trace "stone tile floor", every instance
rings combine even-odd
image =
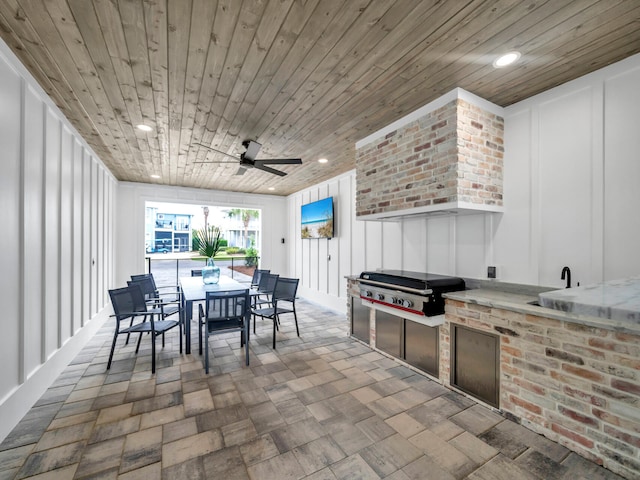
[[[211,339],[211,373],[206,375],[196,346],[192,355],[179,355],[177,331],[168,336],[165,349],[159,349],[157,375],[150,374],[150,341],[145,339],[138,355],[120,338],[111,371],[105,371],[113,325],[108,323],[72,362],[0,446],[0,479],[198,479],[203,478],[244,479],[464,479],[483,480],[616,479],[620,477],[576,455],[565,448],[510,421],[348,337],[345,317],[299,300],[301,338],[296,337],[292,319],[285,316],[275,351],[271,349],[271,325],[258,321],[258,333],[252,336],[250,368],[243,365],[238,333]]]

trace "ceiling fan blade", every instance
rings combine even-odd
[[[268,167],[261,164],[256,164],[255,163],[254,168],[273,174],[280,176],[284,176],[288,174],[285,172]]]
[[[199,146],[210,150],[229,157],[237,160],[240,157],[233,155],[229,154],[220,150],[218,150],[214,148],[203,144],[197,143],[194,142],[193,145]]]
[[[241,156],[247,160],[255,160],[256,157],[262,145],[254,141],[250,140],[247,140],[241,143],[248,150]]]
[[[224,161],[220,161],[213,160],[209,161],[194,161],[190,163],[197,164],[230,164],[233,162]]]
[[[256,165],[260,164],[261,165],[266,165],[270,164],[279,165],[284,165],[295,164],[297,165],[302,164],[302,160],[298,158],[293,159],[258,159],[254,161]]]

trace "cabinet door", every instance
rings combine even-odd
[[[438,369],[439,361],[438,338],[439,328],[426,326],[406,319],[405,324],[405,361],[409,364],[416,367],[425,372],[437,377],[439,373]]]
[[[499,409],[499,340],[498,336],[456,325],[454,325],[452,335],[453,344],[452,353],[451,384],[463,391]]]
[[[403,319],[394,315],[392,315],[382,311],[376,310],[376,347],[385,352],[398,358],[402,358],[401,343],[403,332]]]
[[[364,306],[360,298],[353,296],[351,298],[351,332],[353,336],[369,344],[370,342],[370,327],[369,323],[370,313],[370,308]]]

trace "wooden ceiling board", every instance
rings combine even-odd
[[[640,52],[640,2],[633,0],[533,0],[526,2],[514,0],[348,0],[70,0],[1,0],[0,5],[0,35],[119,180],[246,192],[290,194],[355,167],[355,142],[458,86],[498,104],[509,105]],[[238,161],[199,145],[211,146],[237,158],[244,150],[241,143],[249,138],[263,144],[259,158],[303,157],[303,165],[281,165],[287,176],[281,178],[252,168],[238,176]],[[512,68],[494,69],[491,64],[496,54],[517,48],[523,56]],[[141,122],[154,129],[148,134],[135,128]],[[329,164],[317,164],[319,157],[329,158]]]

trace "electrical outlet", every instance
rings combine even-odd
[[[497,267],[495,266],[488,266],[487,273],[487,277],[491,279],[496,279],[497,277]]]

